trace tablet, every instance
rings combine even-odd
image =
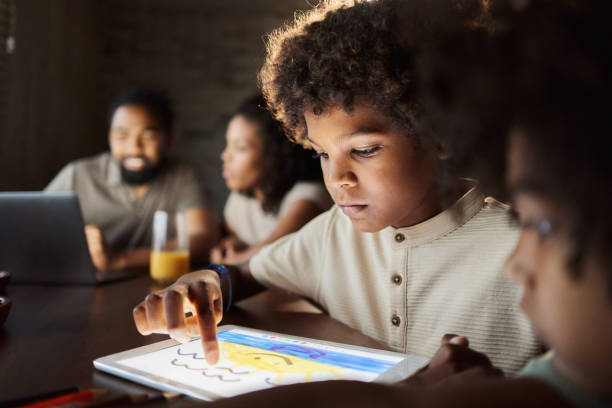
[[[98,369],[160,390],[185,394],[202,400],[213,400],[271,387],[296,383],[339,379],[372,382],[392,383],[406,378],[427,363],[428,359],[424,357],[323,341],[280,334],[231,325],[218,327],[218,337],[221,353],[219,362],[213,366],[206,364],[199,337],[183,345],[172,339],[100,358],[94,361],[94,366]]]

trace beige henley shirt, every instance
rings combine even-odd
[[[473,348],[488,355],[495,365],[503,369],[506,374],[514,374],[537,352],[538,346],[532,335],[528,321],[519,310],[520,288],[509,280],[501,270],[518,237],[518,230],[510,225],[507,208],[493,199],[485,198],[477,188],[473,188],[449,209],[420,224],[405,228],[388,227],[376,233],[366,233],[356,230],[347,216],[336,206],[314,219],[299,231],[285,237],[266,247],[250,261],[250,269],[254,277],[263,284],[288,290],[310,298],[323,306],[332,317],[399,351],[431,357],[439,347],[441,338],[446,332],[467,336]]]

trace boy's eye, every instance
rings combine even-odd
[[[316,153],[311,156],[315,159],[326,159],[328,158],[328,154],[325,152],[319,152],[321,153]]]
[[[380,146],[376,146],[374,147],[362,149],[354,149],[353,148],[352,153],[356,154],[362,157],[370,157],[374,155],[379,149],[380,151]]]

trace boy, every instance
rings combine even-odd
[[[507,150],[507,183],[522,230],[519,242],[507,261],[506,270],[525,288],[521,304],[539,338],[551,348],[551,352],[531,362],[516,379],[475,382],[471,370],[435,382],[435,371],[446,371],[434,361],[420,375],[434,387],[388,387],[372,384],[333,382],[282,387],[218,402],[217,406],[267,405],[276,407],[291,401],[294,407],[349,406],[471,407],[476,406],[519,407],[608,407],[612,406],[612,258],[610,251],[612,224],[609,203],[612,198],[612,168],[608,154],[612,148],[609,109],[612,99],[610,75],[610,10],[608,1],[591,1],[585,9],[555,1],[539,0],[517,15],[500,21],[513,29],[497,37],[489,46],[473,37],[459,36],[449,43],[436,47],[438,61],[427,65],[427,71],[446,83],[444,98],[435,92],[441,119],[461,117],[463,130],[475,125],[472,141],[448,138],[452,148],[462,150],[466,143],[479,142],[510,146]],[[479,160],[494,172],[502,166],[498,160],[484,156]],[[487,121],[496,118],[483,127],[481,117],[482,110],[487,110]],[[498,138],[491,135],[493,129],[504,130]]]
[[[459,178],[448,166],[443,145],[421,130],[423,113],[416,95],[412,65],[419,40],[413,39],[414,47],[406,47],[399,35],[398,1],[325,2],[273,34],[268,45],[268,57],[259,77],[268,102],[293,139],[314,149],[321,161],[326,186],[337,205],[294,233],[263,249],[248,265],[248,270],[231,269],[233,296],[240,298],[261,289],[261,285],[279,287],[310,298],[323,306],[330,315],[399,351],[430,356],[437,350],[442,334],[457,331],[470,337],[472,345],[511,375],[538,349],[527,323],[516,306],[520,292],[502,273],[502,264],[517,238],[517,231],[509,226],[506,207],[485,197],[472,181]],[[214,363],[219,359],[215,325],[221,320],[223,303],[228,301],[227,284],[221,289],[217,273],[209,269],[184,276],[168,289],[152,294],[133,311],[138,330],[143,334],[162,332],[182,341],[201,333],[207,362]],[[186,311],[194,311],[197,318],[184,318]],[[431,32],[415,32],[415,36],[431,36]]]

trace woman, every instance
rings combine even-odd
[[[245,263],[264,246],[287,234],[298,230],[312,218],[329,208],[331,200],[321,180],[321,171],[317,161],[312,159],[312,154],[288,141],[280,125],[267,109],[262,95],[256,95],[243,102],[230,120],[226,135],[227,145],[221,155],[223,162],[223,176],[231,192],[224,209],[225,227],[229,235],[211,251],[211,261],[215,263],[239,265]]]

